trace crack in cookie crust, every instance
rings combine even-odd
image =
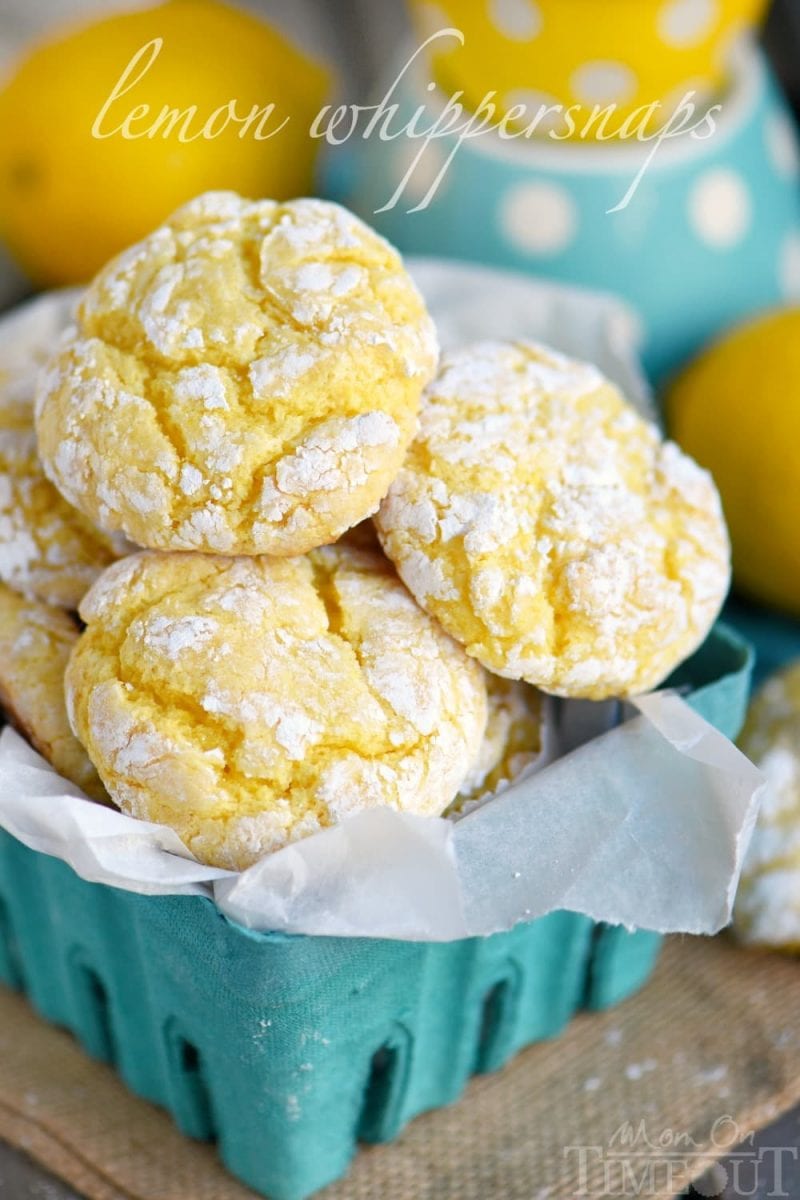
[[[69,705],[75,727],[115,800],[132,815],[172,825],[198,859],[240,869],[268,852],[364,808],[379,806],[438,816],[452,800],[477,755],[486,722],[486,690],[482,670],[415,603],[384,558],[342,545],[284,559],[139,554],[111,568],[90,592],[80,610],[88,625],[67,672]]]
[[[432,322],[397,252],[354,216],[334,204],[316,200],[248,202],[231,193],[210,193],[183,207],[157,232],[110,263],[91,284],[78,313],[78,329],[49,369],[38,399],[38,434],[45,469],[68,500],[105,529],[124,530],[137,544],[157,549],[292,555],[330,541],[376,509],[414,434],[421,390],[435,371],[437,348]]]
[[[33,400],[39,373],[73,319],[75,297],[72,293],[44,295],[0,322],[0,579],[18,592],[73,610],[102,570],[126,550],[121,541],[101,532],[81,513],[71,506],[47,479],[38,458],[34,429]]]
[[[729,584],[729,545],[718,495],[709,475],[643,420],[596,369],[534,344],[486,342],[448,354],[423,400],[420,431],[375,520],[384,549],[417,600],[491,672],[529,682],[553,694],[597,699],[646,691],[656,685],[703,640],[720,608]]]

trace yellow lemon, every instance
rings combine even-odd
[[[687,452],[712,472],[720,492],[732,540],[734,577],[740,588],[757,599],[800,616],[800,340],[800,307],[768,314],[733,331],[699,357],[677,380],[668,398],[668,415],[672,435]]]
[[[739,36],[758,22],[767,4],[762,0],[565,0],[409,0],[418,40],[433,38],[426,51],[431,59],[435,80],[449,94],[463,90],[464,103],[474,111],[490,92],[499,118],[508,114],[508,126],[521,130],[536,122],[536,133],[545,136],[550,128],[564,136],[599,138],[617,135],[626,120],[632,137],[641,120],[642,128],[663,125],[687,92],[695,92],[694,103],[706,101],[725,85],[729,54]],[[594,106],[615,105],[613,116],[587,126]],[[546,107],[574,108],[572,125]],[[463,46],[455,36],[435,36],[449,26],[461,31]],[[655,103],[662,108],[647,111]]]
[[[160,4],[120,13],[67,32],[32,48],[0,92],[0,233],[23,268],[42,286],[86,281],[114,254],[146,234],[180,204],[206,189],[233,188],[247,195],[282,199],[309,191],[318,143],[309,136],[310,123],[326,98],[328,74],[260,19],[216,0],[168,0]]]

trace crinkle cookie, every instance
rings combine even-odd
[[[421,392],[436,368],[437,346],[433,323],[397,252],[356,217],[333,203],[307,199],[284,203],[245,200],[232,193],[208,193],[178,210],[164,226],[110,263],[93,281],[78,312],[78,331],[51,366],[39,396],[37,422],[41,456],[48,474],[68,500],[105,529],[124,531],[137,544],[157,549],[243,554],[295,555],[330,541],[374,511],[396,473],[415,432]]]
[[[420,431],[375,520],[384,549],[417,600],[489,670],[510,678],[521,678],[555,695],[600,699],[644,692],[658,685],[703,640],[719,610],[729,585],[729,543],[718,496],[710,476],[642,419],[596,369],[534,344],[485,342],[448,354],[423,401]]]
[[[794,950],[800,949],[800,661],[774,676],[765,684],[752,703],[739,742],[741,749],[765,775],[767,783],[752,839],[747,854],[735,903],[734,929],[741,941]]]
[[[477,760],[462,785],[457,797],[446,815],[454,815],[464,813],[477,802],[499,793],[512,783],[539,758],[543,748],[543,706],[541,694],[527,684],[502,678],[486,673],[488,712],[486,728]]]
[[[477,754],[487,719],[484,673],[413,601],[385,559],[339,545],[294,558],[138,554],[111,567],[85,598],[80,611],[88,626],[72,658],[66,679],[72,723],[114,800],[129,814],[172,826],[199,861],[227,868],[242,869],[272,851],[374,805],[425,815],[441,814],[459,789]]]
[[[102,785],[84,750],[70,730],[64,698],[64,675],[70,653],[79,636],[77,624],[67,613],[34,600],[27,600],[0,583],[0,704],[6,717],[51,764],[57,772],[97,799],[106,798]]]
[[[15,311],[0,322],[0,579],[17,591],[63,607],[74,608],[101,571],[125,550],[121,539],[102,534],[83,515],[66,502],[46,478],[38,459],[33,422],[33,397],[39,372],[71,321],[78,293],[71,291],[45,295]]]

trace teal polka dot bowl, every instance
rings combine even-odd
[[[655,144],[635,141],[586,145],[547,140],[504,140],[492,129],[457,146],[456,135],[425,140],[402,135],[383,140],[376,130],[353,149],[345,200],[404,252],[449,256],[514,268],[561,281],[614,291],[626,299],[640,317],[640,349],[648,372],[658,382],[719,332],[750,313],[800,296],[800,154],[792,115],[763,56],[755,44],[745,44],[737,56],[732,84],[713,123],[662,142],[633,190],[632,185]],[[399,131],[424,104],[425,119],[417,118],[417,129],[429,128],[442,104],[418,59],[393,88],[390,102],[399,106],[387,132]],[[632,190],[627,206],[618,207]]]

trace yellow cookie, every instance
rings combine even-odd
[[[122,530],[138,544],[158,549],[211,551],[226,554],[294,555],[330,541],[374,511],[398,469],[415,430],[421,391],[434,372],[438,349],[432,322],[396,251],[344,208],[319,200],[250,202],[232,193],[207,193],[184,207],[152,235],[111,262],[92,283],[79,310],[77,333],[52,365],[38,400],[40,454],[50,477],[69,500],[105,529]]]
[[[497,794],[516,780],[541,754],[543,746],[542,728],[543,716],[542,696],[529,686],[520,682],[508,680],[486,673],[488,709],[487,723],[478,758],[446,815],[460,814],[479,801]]]
[[[101,533],[83,515],[66,502],[45,476],[38,459],[33,422],[33,397],[39,372],[72,320],[77,292],[47,294],[13,312],[0,322],[0,579],[16,590],[55,605],[74,608],[101,571],[123,551],[121,540]]]
[[[655,687],[704,639],[724,599],[729,584],[729,546],[719,500],[711,478],[639,416],[596,369],[534,344],[485,342],[448,354],[424,399],[419,434],[375,521],[385,550],[416,599],[489,670],[510,678],[522,678],[552,694],[595,699],[639,693]]]
[[[412,600],[385,559],[341,545],[285,559],[139,554],[115,565],[97,582],[80,607],[88,626],[72,658],[67,676],[68,702],[74,727],[115,801],[131,815],[172,826],[199,861],[240,870],[279,847],[376,805],[428,816],[444,812],[476,758],[486,721],[486,691],[482,670]]]
[[[106,797],[96,773],[85,752],[70,730],[64,699],[64,675],[70,652],[79,635],[78,626],[67,613],[32,600],[27,600],[0,583],[0,704],[7,718],[51,764],[57,772],[97,799]]]
[[[753,701],[739,743],[743,751],[764,773],[767,783],[752,840],[748,850],[735,904],[734,929],[741,941],[795,950],[800,949],[800,661],[768,681]]]

